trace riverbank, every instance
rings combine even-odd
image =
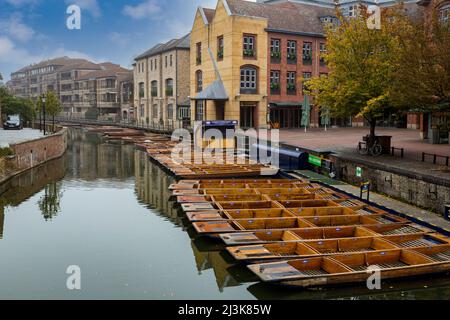
[[[0,174],[0,184],[1,184],[22,173],[28,170],[60,157],[64,154],[67,149],[67,128],[63,127],[59,127],[55,133],[37,138],[24,141],[10,145],[10,148],[14,151],[14,155],[4,159],[4,172]]]

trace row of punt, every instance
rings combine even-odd
[[[333,190],[305,180],[271,179],[258,179],[220,180],[210,179],[206,180],[182,180],[170,186],[173,195],[199,234],[222,240],[227,246],[227,250],[237,261],[244,262],[262,281],[302,287],[366,281],[372,268],[379,270],[383,279],[404,277],[450,271],[450,238],[407,220]]]

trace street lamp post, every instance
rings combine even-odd
[[[43,120],[43,130],[44,136],[46,133],[46,98],[44,93],[41,98],[42,104]]]

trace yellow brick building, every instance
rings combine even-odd
[[[231,0],[219,0],[215,9],[198,8],[191,34],[190,71],[191,122],[211,120],[237,120],[240,128],[266,128],[268,107],[267,96],[267,45],[268,41],[266,29],[268,24],[267,19],[239,15],[238,11],[230,5]]]

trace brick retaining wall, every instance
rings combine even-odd
[[[13,166],[13,171],[6,177],[0,177],[0,182],[7,180],[13,176],[26,170],[40,165],[50,160],[61,157],[65,152],[67,148],[67,128],[61,128],[59,131],[53,134],[33,140],[23,142],[9,146],[14,150],[15,157],[9,160]]]

